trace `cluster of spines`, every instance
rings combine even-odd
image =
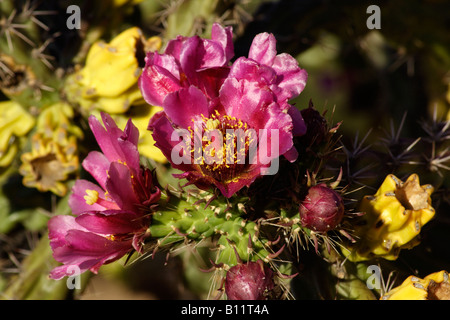
[[[3,16],[0,20],[0,46],[2,53],[0,57],[0,89],[9,97],[27,106],[31,102],[37,105],[41,105],[41,97],[45,103],[48,99],[56,100],[58,80],[55,71],[55,56],[49,53],[48,48],[54,41],[57,35],[51,33],[50,27],[46,23],[45,16],[55,15],[56,11],[42,9],[39,1],[26,0],[16,4],[12,1],[3,1],[0,10]]]

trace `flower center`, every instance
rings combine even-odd
[[[210,176],[219,181],[226,182],[230,182],[238,179],[239,175],[245,171],[256,152],[256,147],[257,135],[255,130],[250,128],[246,122],[228,115],[221,115],[217,110],[208,118],[201,114],[201,121],[193,119],[194,129],[187,127],[191,134],[191,140],[193,144],[191,151],[195,164],[198,164],[204,174]]]
[[[420,185],[416,180],[412,180],[404,183],[395,190],[395,195],[398,200],[406,209],[415,211],[427,208],[429,206],[428,201],[428,194]]]
[[[63,167],[62,163],[58,160],[56,155],[52,153],[35,159],[31,160],[31,165],[36,176],[36,180],[41,183],[44,188],[48,189],[56,183],[56,181],[60,181],[63,180]]]

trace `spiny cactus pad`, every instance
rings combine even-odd
[[[180,243],[186,240],[198,240],[213,237],[218,238],[217,245],[218,253],[215,264],[224,264],[224,268],[227,269],[237,264],[235,248],[242,260],[249,261],[261,259],[269,261],[270,253],[263,240],[258,239],[258,225],[254,222],[243,218],[242,203],[228,204],[216,199],[206,204],[205,200],[214,196],[204,191],[198,194],[190,193],[179,193],[179,197],[172,193],[162,202],[158,212],[153,217],[149,231],[151,238],[157,239],[158,247]]]

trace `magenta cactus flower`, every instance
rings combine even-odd
[[[326,232],[335,229],[341,222],[345,212],[344,204],[341,196],[334,190],[329,187],[325,184],[319,184],[309,188],[308,193],[300,205],[300,214],[301,224],[305,227],[317,232]]]
[[[96,273],[101,265],[117,260],[132,250],[142,252],[142,244],[146,235],[146,231],[151,221],[150,213],[160,198],[161,194],[156,181],[151,171],[140,166],[137,145],[139,134],[138,129],[129,121],[123,131],[118,128],[112,118],[106,114],[102,114],[104,128],[94,116],[89,117],[89,123],[102,152],[92,151],[83,162],[83,166],[97,181],[98,185],[86,180],[77,180],[72,190],[69,202],[72,212],[75,216],[55,216],[48,222],[50,244],[53,251],[54,259],[64,264],[52,270],[50,276],[56,280],[70,274],[67,270],[76,265],[82,272],[89,270]]]
[[[255,262],[240,263],[229,269],[226,276],[225,283],[225,292],[229,300],[262,300],[266,298],[267,293],[274,288],[273,271],[267,266],[263,264],[262,259]]]
[[[293,144],[293,137],[306,133],[306,127],[300,112],[287,102],[304,89],[307,73],[299,68],[294,58],[286,54],[276,55],[274,35],[262,34],[257,36],[252,44],[248,58],[239,58],[231,67],[227,64],[232,55],[231,28],[223,28],[215,24],[212,31],[212,40],[205,40],[197,37],[187,38],[180,37],[169,43],[164,55],[148,54],[147,63],[139,80],[141,90],[148,103],[162,105],[163,111],[152,118],[149,124],[149,130],[153,131],[155,142],[174,167],[185,172],[175,176],[187,179],[189,184],[194,184],[200,188],[207,189],[213,186],[219,189],[224,196],[230,197],[245,186],[249,186],[258,176],[276,173],[278,157],[283,154],[289,161],[295,161],[299,155]]]
[[[91,151],[82,163],[83,168],[94,177],[98,185],[86,180],[77,180],[73,188],[69,200],[69,204],[74,214],[78,214],[87,211],[113,209],[118,209],[134,211],[139,210],[144,206],[157,201],[160,196],[160,190],[154,186],[155,181],[151,172],[147,169],[143,169],[140,165],[140,156],[137,147],[139,132],[130,119],[123,131],[119,129],[113,119],[107,113],[101,113],[104,126],[93,115],[89,119],[89,124],[102,152]]]
[[[201,188],[216,186],[225,197],[230,197],[244,186],[249,185],[262,174],[261,170],[272,166],[266,160],[264,164],[258,155],[268,155],[269,160],[276,159],[279,155],[287,152],[293,147],[292,120],[290,116],[282,112],[277,103],[273,101],[267,91],[256,90],[251,85],[241,86],[235,79],[227,79],[226,83],[222,86],[220,100],[225,112],[221,113],[216,109],[211,110],[207,99],[200,90],[193,86],[171,94],[165,99],[164,109],[165,115],[153,118],[149,126],[153,130],[153,134],[156,144],[170,161],[174,167],[186,172],[175,176],[185,179]],[[191,138],[183,151],[183,158],[181,162],[175,162],[173,150],[180,142],[172,139],[179,128]],[[227,130],[233,130],[237,128],[244,128],[248,134],[240,147],[235,139],[227,141]],[[204,137],[211,132],[217,132],[219,137],[213,150],[212,143],[204,142]],[[265,141],[258,144],[255,152],[251,153],[252,141]],[[227,151],[234,149],[231,158],[227,158]],[[208,156],[214,159],[208,163]],[[194,145],[198,138],[198,148]],[[275,132],[277,140],[271,135]],[[251,95],[251,100],[249,91],[253,91]]]

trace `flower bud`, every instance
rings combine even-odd
[[[301,224],[305,227],[318,232],[326,232],[336,228],[342,220],[344,213],[344,205],[341,196],[335,191],[324,184],[320,184],[311,187],[308,191],[308,193],[303,201],[300,205],[300,212]]]
[[[225,282],[225,291],[229,300],[263,300],[265,297],[268,291],[272,290],[274,286],[273,277],[273,271],[267,266],[263,264],[262,260],[258,260],[257,262],[252,262],[240,263],[228,270]]]
[[[327,127],[327,122],[325,118],[321,116],[319,112],[313,107],[311,102],[308,108],[301,110],[302,116],[307,127],[307,131],[305,135],[301,137],[302,142],[305,146],[316,145],[320,144],[325,138],[328,130]]]

